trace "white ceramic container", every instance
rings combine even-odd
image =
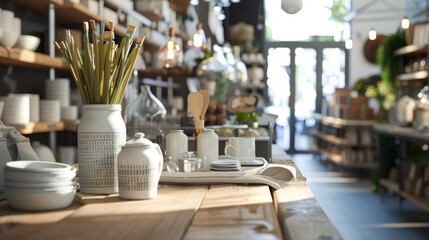
[[[117,104],[107,105],[109,104],[92,104],[83,106],[83,114],[78,129],[78,153],[79,173],[80,191],[84,193],[95,194],[106,194],[118,192],[118,183],[117,156],[121,150],[121,146],[125,145],[126,141],[126,127],[121,114],[121,105]]]
[[[8,180],[4,182],[4,186],[6,187],[18,189],[38,189],[59,188],[65,188],[76,187],[77,180],[75,178],[74,180],[64,181],[44,182],[38,182],[34,181],[30,182],[24,182],[12,181]]]
[[[118,158],[118,170],[119,192],[119,197],[127,199],[146,199],[155,198],[157,195],[157,188],[163,166],[163,155],[158,144],[153,143],[149,140],[145,138],[143,133],[136,133],[134,138],[127,142],[125,146],[123,146]]]
[[[183,132],[183,130],[172,130],[166,137],[166,158],[171,157],[171,161],[175,163],[176,164],[178,164],[179,159],[184,155],[184,153],[188,152],[188,138]]]
[[[13,171],[5,170],[4,173],[4,178],[5,180],[21,182],[46,181],[44,182],[66,181],[72,181],[75,179],[76,175],[76,171],[75,169],[65,172],[54,173],[34,172],[25,172]]]
[[[51,149],[47,146],[37,141],[36,141],[31,144],[36,154],[42,162],[43,161],[52,162],[56,162],[56,159],[54,154]]]
[[[39,45],[40,43],[40,38],[30,35],[20,35],[15,45],[15,48],[28,50],[31,51],[35,51]]]
[[[202,133],[199,134],[197,139],[198,153],[198,158],[200,158],[202,162],[202,168],[210,166],[210,163],[214,161],[219,159],[219,141],[218,136],[214,131],[213,129],[204,129]]]

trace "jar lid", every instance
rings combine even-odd
[[[181,130],[177,129],[178,130],[170,130],[170,133],[177,133],[178,132],[183,133],[184,131],[185,130]]]
[[[202,160],[198,158],[197,159],[195,152],[189,151],[190,152],[185,152],[181,158],[180,157],[179,161],[195,161],[197,162]]]
[[[153,146],[153,143],[149,140],[143,137],[145,136],[144,133],[140,132],[137,132],[131,140],[127,141],[125,145],[122,147],[148,147]]]
[[[215,130],[213,129],[204,129],[203,132],[215,132]]]

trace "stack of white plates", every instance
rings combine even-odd
[[[60,121],[61,119],[61,112],[60,101],[58,100],[40,100],[40,120],[43,121]]]
[[[29,96],[23,95],[24,96],[18,95],[20,96],[9,96],[5,98],[4,99],[5,102],[3,112],[2,119],[5,123],[14,124],[26,124],[30,122],[30,103]]]
[[[61,103],[61,107],[66,107],[70,105],[70,84],[69,79],[65,78],[58,78],[52,81],[50,80],[46,80],[45,91],[47,100],[48,99],[55,99],[60,101]]]
[[[30,122],[39,122],[40,117],[39,114],[39,104],[40,98],[38,94],[10,94],[7,96],[27,96],[29,97],[30,105],[29,114],[30,118]]]
[[[77,120],[78,116],[78,107],[75,105],[70,105],[72,106],[62,107],[61,108],[61,120]]]
[[[3,9],[0,14],[0,22],[3,32],[2,36],[0,40],[0,44],[8,48],[14,46],[19,37],[21,33],[21,23],[20,19],[14,17],[14,12],[7,10]]]
[[[4,170],[4,185],[6,197],[10,206],[14,209],[32,211],[42,211],[60,209],[69,206],[73,200],[76,192],[76,170],[65,164],[39,161],[12,161],[6,163]]]

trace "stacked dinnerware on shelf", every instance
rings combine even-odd
[[[4,123],[15,124],[26,124],[30,122],[30,99],[28,95],[18,95],[14,96],[9,96],[3,99],[5,103],[4,102],[4,107],[2,117],[2,119]]]
[[[12,161],[6,163],[4,170],[4,189],[9,206],[17,210],[36,211],[44,211],[65,208],[71,204],[75,195],[77,186],[76,173],[76,169],[72,169],[72,167],[66,164],[52,162],[34,161]]]
[[[58,78],[54,80],[53,81],[48,79],[45,83],[46,95],[46,99],[57,100],[59,100],[61,104],[61,107],[66,107],[70,105],[70,83],[69,79],[65,78]]]
[[[61,112],[60,101],[58,100],[40,100],[40,120],[43,121],[60,121],[61,119]]]
[[[21,34],[21,21],[20,19],[15,17],[13,11],[6,10],[1,8],[0,13],[0,29],[1,34],[0,41],[0,45],[2,45],[7,48],[10,48],[14,46],[18,39]]]
[[[8,94],[8,96],[27,96],[29,97],[30,105],[29,114],[30,122],[39,122],[40,118],[39,113],[39,106],[40,98],[38,94]]]

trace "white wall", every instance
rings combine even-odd
[[[349,86],[352,87],[355,82],[360,78],[364,77],[368,77],[374,74],[380,74],[380,69],[378,65],[368,62],[364,56],[364,45],[368,38],[368,31],[373,27],[377,32],[377,34],[382,34],[388,36],[396,31],[400,25],[402,17],[395,11],[389,8],[384,2],[390,3],[396,9],[402,11],[404,10],[405,0],[377,0],[374,4],[358,13],[356,17],[351,20],[351,28],[353,44],[350,54],[350,73]],[[368,3],[373,2],[373,0],[352,0],[352,10],[356,11],[356,10],[360,9]]]

